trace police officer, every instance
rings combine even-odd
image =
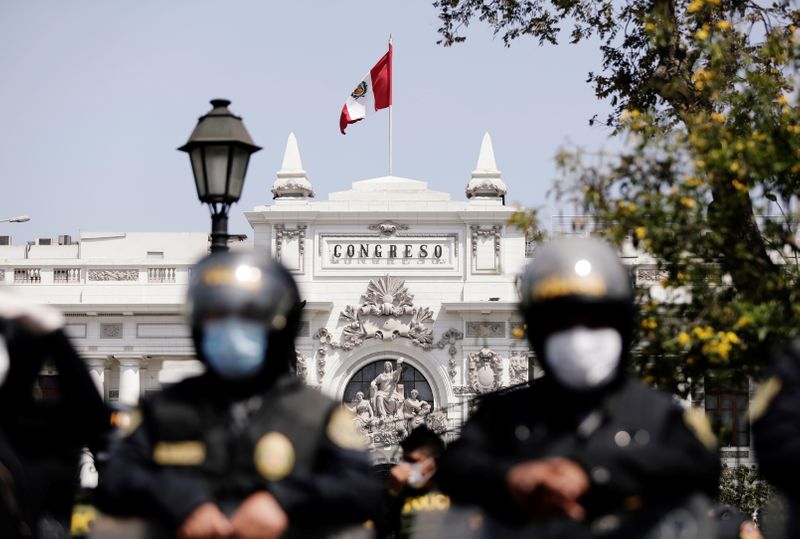
[[[719,464],[713,435],[707,423],[673,403],[672,397],[645,386],[625,373],[634,316],[634,296],[628,275],[612,248],[596,239],[573,238],[553,241],[541,247],[521,277],[521,312],[527,324],[530,342],[546,373],[543,378],[528,387],[485,400],[463,428],[461,437],[447,449],[440,471],[440,486],[455,502],[480,505],[502,522],[517,526],[542,521],[542,537],[577,537],[616,533],[628,537],[645,537],[643,530],[625,532],[669,510],[669,506],[698,491],[713,497],[718,487]]]
[[[6,292],[0,292],[0,424],[0,537],[40,537],[55,538],[68,537],[73,503],[78,481],[78,466],[83,447],[88,446],[95,452],[100,449],[110,428],[110,415],[80,356],[76,353],[64,331],[64,319],[61,313],[52,308],[31,303],[23,298]],[[52,378],[57,385],[46,392],[42,391],[39,378],[45,362],[58,373]]]
[[[760,472],[766,479],[784,492],[788,499],[788,523],[785,537],[790,538],[800,537],[800,460],[800,378],[800,339],[776,350],[772,359],[768,378],[760,386],[754,397],[750,410],[753,433],[753,439]]]
[[[295,281],[282,265],[256,252],[212,253],[193,268],[187,304],[197,355],[208,368],[205,374],[181,382],[142,402],[129,435],[116,444],[100,472],[101,509],[117,515],[136,515],[159,521],[183,538],[230,537],[274,537],[300,529],[363,522],[380,510],[380,488],[371,473],[371,464],[348,411],[305,385],[288,371],[295,357],[294,340],[299,324],[301,306]],[[323,537],[321,531],[296,533]]]

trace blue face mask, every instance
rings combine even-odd
[[[204,324],[201,345],[202,352],[211,369],[221,377],[232,380],[244,379],[252,376],[260,371],[265,360],[268,339],[266,330],[263,324],[254,321],[233,317],[211,321]]]

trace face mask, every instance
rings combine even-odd
[[[202,352],[211,369],[221,377],[233,380],[247,378],[259,372],[264,362],[267,348],[267,332],[263,324],[257,322],[234,317],[211,321],[204,324],[201,345]]]
[[[572,389],[580,390],[596,388],[610,381],[614,376],[620,361],[622,350],[622,337],[617,330],[611,328],[593,329],[580,326],[551,334],[545,341],[544,350],[546,364],[561,384]]]

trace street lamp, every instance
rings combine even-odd
[[[21,223],[30,221],[31,219],[29,216],[25,215],[20,215],[22,216],[18,216],[4,219],[0,219],[0,222]]]
[[[211,252],[227,251],[227,230],[228,212],[231,205],[240,199],[250,155],[260,150],[253,142],[243,123],[241,118],[232,114],[228,108],[230,101],[223,99],[215,99],[210,101],[214,108],[204,116],[200,117],[187,143],[178,149],[189,154],[197,190],[199,200],[209,205],[212,219]]]

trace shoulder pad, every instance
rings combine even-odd
[[[353,450],[367,450],[367,443],[365,439],[359,432],[354,422],[355,416],[353,413],[342,406],[336,406],[330,416],[328,422],[326,429],[326,435],[334,444],[344,449]]]
[[[683,416],[684,422],[689,429],[702,444],[710,451],[716,451],[718,444],[717,439],[705,414],[696,408],[692,407],[684,411]]]
[[[749,418],[751,422],[758,421],[767,411],[772,401],[780,391],[783,385],[781,379],[774,375],[764,382],[760,384],[750,404],[749,411]]]

